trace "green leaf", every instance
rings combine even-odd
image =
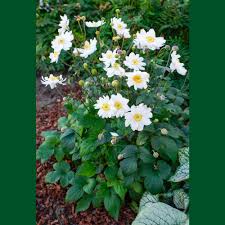
[[[70,167],[69,163],[68,163],[64,161],[60,161],[62,162],[58,162],[53,165],[53,168],[61,175],[65,175],[68,171],[69,173]]]
[[[120,163],[120,166],[122,170],[123,174],[128,175],[129,175],[137,171],[137,158],[133,157],[131,157],[123,159]]]
[[[151,144],[154,150],[158,151],[162,156],[166,156],[174,162],[177,160],[178,148],[174,140],[168,137],[160,136],[153,136],[151,139]]]
[[[64,128],[67,128],[68,119],[66,117],[62,117],[58,119],[58,127],[60,130]]]
[[[92,195],[87,195],[83,197],[82,196],[82,200],[81,198],[77,203],[76,207],[76,211],[77,213],[83,211],[87,210],[90,206],[92,199],[93,198]]]
[[[107,191],[109,192],[105,195],[104,200],[104,205],[106,209],[109,213],[114,219],[118,220],[121,204],[121,201],[117,195],[112,191]]]
[[[69,150],[72,150],[74,148],[75,144],[75,131],[73,129],[69,128],[67,129],[66,129],[64,133],[60,136],[61,143],[63,147]]]
[[[61,161],[64,157],[65,154],[62,148],[60,147],[58,147],[54,149],[54,155],[57,161]]]
[[[41,163],[43,163],[50,159],[51,157],[54,153],[54,149],[51,149],[46,146],[43,143],[39,148],[36,153],[36,156],[37,160],[41,160]]]
[[[66,195],[65,199],[67,203],[68,202],[71,202],[76,201],[82,197],[84,192],[82,186],[78,185],[73,185],[75,186],[70,187],[67,192]]]
[[[169,164],[168,164],[164,161],[163,160],[159,160],[157,163],[158,169],[159,169],[159,173],[162,179],[166,180],[169,176],[171,172],[171,168]]]
[[[128,145],[123,149],[124,150],[119,153],[122,154],[124,158],[135,157],[136,157],[138,150],[137,146],[133,145]]]
[[[63,175],[61,175],[60,181],[60,185],[63,187],[65,187],[69,185],[71,183],[72,183],[74,176],[74,172],[73,171],[69,171],[69,172]]]
[[[90,178],[86,181],[89,182],[85,185],[84,185],[83,189],[87,194],[91,194],[94,188],[95,188],[96,182],[95,178]]]
[[[137,193],[142,193],[143,189],[142,184],[138,182],[134,182],[132,185],[133,190]]]
[[[81,176],[91,177],[95,175],[96,173],[96,168],[92,162],[91,162],[85,161],[87,162],[83,162],[79,167],[77,171],[77,174]]]
[[[115,181],[112,181],[108,184],[111,184],[109,185],[113,187],[115,192],[119,195],[122,200],[124,200],[126,192],[127,192],[127,189],[122,182],[123,181],[117,180],[113,180]]]
[[[59,174],[55,171],[51,171],[50,173],[49,171],[45,177],[45,182],[48,183],[56,183],[60,178],[60,174]]]
[[[136,142],[136,144],[140,146],[146,144],[147,141],[149,137],[148,133],[144,132],[139,132],[138,135]]]
[[[86,155],[92,152],[96,149],[97,146],[96,141],[98,139],[91,137],[88,138],[83,140],[81,144],[80,145],[80,155],[81,157]]]
[[[104,174],[107,179],[108,180],[112,180],[116,178],[118,172],[118,168],[115,166],[110,166],[112,167],[107,167],[104,172]]]
[[[152,163],[154,162],[154,158],[148,149],[144,148],[145,147],[140,147],[140,156],[139,156],[141,160],[145,163]]]
[[[151,193],[154,194],[160,193],[163,189],[163,181],[161,177],[158,172],[159,171],[152,171],[151,175],[147,176],[144,181],[145,188]]]

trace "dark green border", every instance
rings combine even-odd
[[[190,15],[191,20],[190,29],[191,33],[190,37],[191,51],[191,73],[190,96],[191,102],[190,106],[191,110],[191,135],[190,139],[191,147],[191,216],[190,225],[213,225],[211,224],[220,225],[225,224],[225,215],[224,208],[225,197],[224,193],[225,187],[225,104],[225,74],[224,70],[225,62],[225,15],[224,11],[225,7],[225,1],[213,0],[215,1],[206,1],[192,0]]]
[[[0,10],[0,65],[0,105],[0,118],[1,122],[0,131],[0,204],[0,224],[5,225],[15,224],[28,225],[36,224],[35,219],[35,179],[36,175],[35,164],[35,1],[30,0],[28,1],[1,1]]]

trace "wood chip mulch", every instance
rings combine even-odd
[[[48,185],[44,182],[44,178],[48,171],[50,171],[54,162],[53,160],[42,164],[38,160],[36,163],[36,225],[127,225],[131,224],[135,217],[135,213],[127,206],[124,206],[121,210],[120,216],[118,222],[111,218],[104,208],[95,209],[91,208],[84,212],[78,213],[75,212],[75,204],[69,204],[64,201],[66,190],[62,188],[56,184],[52,185]],[[59,117],[65,115],[62,105],[62,100],[59,96],[53,105],[40,108],[37,108],[36,117],[36,146],[38,147],[43,140],[40,134],[43,131],[52,129],[56,129],[57,125],[57,121]]]

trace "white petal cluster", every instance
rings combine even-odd
[[[109,99],[109,96],[105,96],[101,97],[98,99],[96,104],[94,105],[95,109],[99,109],[98,114],[100,117],[105,118],[118,117],[116,118],[124,116],[127,111],[129,111],[129,107],[128,104],[129,100],[123,97],[122,96],[121,94],[117,93],[117,95],[112,95]]]
[[[113,63],[111,67],[105,67],[104,69],[107,73],[106,75],[109,77],[113,77],[114,75],[119,76],[121,77],[125,75],[125,69],[121,67],[122,66],[118,63],[116,62],[114,63]]]
[[[156,35],[154,29],[151,29],[147,32],[143,29],[142,28],[140,32],[137,32],[136,37],[134,40],[134,44],[137,48],[145,50],[147,49],[154,50],[160,49],[165,43],[167,41],[162,37],[156,37]]]
[[[126,38],[130,38],[131,36],[129,32],[129,29],[127,28],[127,24],[124,23],[121,18],[117,18],[115,17],[111,19],[111,24],[113,29],[116,31],[117,35],[126,39]]]
[[[143,67],[146,66],[146,62],[145,64],[144,61],[143,57],[140,57],[139,54],[135,54],[132,52],[128,55],[130,56],[126,56],[126,60],[123,63],[129,68],[135,70],[142,70],[146,69]]]
[[[150,75],[146,72],[138,71],[135,71],[131,72],[126,72],[125,74],[127,77],[127,83],[128,87],[129,87],[133,86],[135,90],[140,89],[145,89],[147,88],[147,84],[149,81],[149,79]]]
[[[63,75],[57,76],[55,76],[52,74],[51,73],[49,77],[43,77],[42,75],[41,83],[45,85],[46,86],[48,86],[49,85],[51,89],[54,89],[57,85],[58,84],[65,85],[66,77],[64,80],[62,76]]]
[[[59,33],[51,43],[51,47],[52,47],[54,51],[52,53],[51,52],[49,57],[51,61],[51,63],[56,62],[57,64],[61,50],[65,50],[65,51],[69,50],[72,46],[72,42],[74,38],[72,31],[69,31],[69,20],[66,15],[62,15],[64,16],[60,16],[61,20],[59,24],[60,29],[59,27],[58,31]]]
[[[131,108],[129,113],[128,111],[125,115],[125,125],[126,127],[130,126],[133,131],[137,130],[138,131],[142,131],[144,127],[151,124],[151,122],[150,118],[153,116],[151,111],[152,111],[150,107],[147,107],[147,106],[143,104],[139,104],[138,106],[134,106],[134,104]]]
[[[103,62],[106,68],[107,67],[108,67],[112,65],[116,62],[118,58],[117,49],[113,50],[115,51],[107,50],[107,52],[106,53],[102,53],[102,58],[99,58],[99,60]]]
[[[90,39],[90,41],[88,41],[86,40],[84,44],[83,48],[78,48],[74,49],[74,54],[76,50],[77,53],[78,51],[80,55],[80,57],[86,58],[90,55],[94,53],[97,49],[97,41],[95,37],[94,39]]]
[[[101,21],[94,22],[93,20],[92,22],[90,21],[85,22],[86,26],[90,28],[96,28],[102,26],[104,23],[105,25],[105,22],[100,20]]]
[[[171,62],[170,66],[171,72],[174,72],[176,69],[177,73],[178,73],[182,75],[186,75],[187,71],[184,66],[184,64],[180,62],[179,57],[180,59],[180,55],[175,52],[177,51],[173,51],[171,55]]]
[[[64,32],[69,31],[69,18],[68,20],[67,15],[62,15],[64,16],[60,16],[61,20],[59,24],[59,28],[60,27],[58,30],[59,34],[66,33]]]

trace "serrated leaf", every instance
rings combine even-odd
[[[60,136],[61,144],[65,149],[69,151],[73,149],[75,145],[75,131],[73,129],[69,128],[65,130],[64,133]]]
[[[51,149],[46,146],[42,144],[39,148],[36,153],[36,157],[38,161],[39,159],[41,162],[42,163],[43,163],[50,159],[51,157],[54,153],[54,149]]]
[[[83,199],[81,199],[77,202],[76,209],[77,214],[78,212],[87,210],[90,206],[92,200],[92,196],[91,195],[87,195],[83,197],[81,198]]]
[[[84,139],[80,145],[80,155],[81,157],[86,155],[94,151],[96,148],[97,147],[96,138],[89,137],[91,138]]]
[[[153,163],[154,161],[154,159],[152,155],[149,150],[143,147],[140,147],[140,159],[145,163]]]
[[[58,127],[59,129],[66,128],[67,128],[67,124],[68,120],[66,117],[60,117],[58,120]]]
[[[77,175],[81,176],[90,177],[91,177],[96,174],[96,169],[95,165],[91,162],[85,161],[87,162],[83,162],[79,167],[77,171]]]
[[[136,157],[138,150],[137,146],[133,145],[128,145],[119,153],[122,154],[124,158],[135,157]]]
[[[129,175],[137,171],[137,158],[133,157],[131,157],[123,159],[120,163],[120,168],[121,166],[122,171],[125,175]]]
[[[174,162],[176,161],[178,153],[178,148],[174,140],[168,137],[160,136],[153,136],[151,139],[151,144],[154,150],[158,151],[162,156],[166,156]]]
[[[162,177],[162,179],[166,180],[169,176],[171,172],[171,168],[169,164],[168,164],[164,161],[163,160],[159,160],[157,163],[158,168],[160,176]]]
[[[143,132],[139,132],[137,137],[136,144],[140,146],[146,144],[147,141],[149,137],[148,133]]]
[[[104,205],[106,209],[109,213],[114,219],[118,220],[121,204],[121,200],[120,199],[114,192],[110,191],[107,191],[109,192],[105,195],[104,200]]]
[[[189,197],[187,193],[185,193],[183,189],[177,189],[179,190],[174,190],[173,193],[173,201],[175,205],[178,209],[185,209],[185,211],[188,207],[189,203]]]
[[[53,165],[53,168],[61,175],[65,175],[68,171],[69,173],[70,167],[69,163],[68,163],[64,161],[60,161],[62,162],[58,162]]]
[[[51,171],[50,173],[49,171],[45,177],[45,182],[48,183],[56,183],[60,178],[60,174],[59,174],[55,171]]]
[[[71,183],[72,183],[74,176],[74,172],[72,171],[68,171],[70,172],[65,173],[67,174],[61,175],[60,181],[60,185],[63,187],[66,187],[67,186]]]
[[[93,178],[91,178],[87,180],[88,183],[87,184],[83,186],[83,190],[88,194],[91,194],[93,190],[94,189],[96,184],[96,180]]]
[[[62,148],[60,147],[58,147],[54,149],[54,155],[57,161],[61,161],[64,157],[65,154]]]
[[[84,192],[82,186],[77,185],[73,185],[75,186],[70,187],[67,192],[66,195],[65,199],[67,203],[68,202],[71,202],[76,201],[81,198]]]
[[[111,182],[110,183],[112,187],[113,187],[115,192],[119,195],[122,200],[124,200],[126,192],[127,192],[127,189],[124,185],[120,180],[115,180]]]
[[[107,179],[108,180],[112,180],[116,178],[118,172],[118,168],[115,166],[110,166],[112,167],[107,167],[104,172],[104,174]]]

